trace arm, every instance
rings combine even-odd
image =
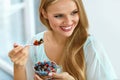
[[[14,80],[27,80],[26,75],[26,69],[25,68],[28,57],[28,48],[30,47],[25,46],[27,47],[23,47],[19,45],[14,44],[14,48],[9,52],[9,56],[11,60],[14,64]]]
[[[24,66],[19,66],[15,64],[14,65],[14,80],[27,80],[26,75],[26,70]]]

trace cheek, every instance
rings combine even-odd
[[[51,18],[48,20],[51,27],[54,28],[59,26],[60,23],[61,22],[53,18]]]
[[[52,19],[49,19],[49,23],[51,28],[53,29],[57,28],[58,24],[59,23],[55,21],[57,20]]]
[[[76,16],[76,21],[78,24],[79,20],[79,16]]]

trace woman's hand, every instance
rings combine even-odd
[[[27,61],[28,56],[28,52],[29,46],[25,46],[25,47],[15,44],[14,43],[14,48],[9,52],[9,56],[12,62],[16,65],[21,66],[25,66],[25,65]]]
[[[34,76],[34,80],[42,80],[44,79],[40,78],[40,75],[39,77],[36,73]]]
[[[69,73],[65,72],[59,74],[55,73],[50,73],[49,77],[50,75],[53,79],[58,80],[75,80]]]
[[[50,76],[40,76],[36,74],[34,75],[34,80],[49,80],[48,78],[50,78]],[[51,79],[50,79],[51,80]]]
[[[59,74],[55,73],[49,73],[49,75],[45,77],[39,76],[36,74],[34,76],[34,80],[49,80],[48,78],[52,78],[50,80],[75,80],[73,77],[66,72],[64,72]]]

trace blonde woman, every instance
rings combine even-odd
[[[45,61],[43,60],[53,61],[60,66],[60,68],[57,73],[49,73],[51,74],[47,76],[53,78],[51,79],[58,80],[111,80],[115,79],[116,76],[108,59],[105,53],[102,48],[98,45],[95,39],[90,35],[88,35],[88,22],[85,11],[83,5],[82,0],[41,0],[41,4],[39,9],[41,22],[49,29],[36,35],[33,39],[28,42],[32,44],[34,40],[38,40],[42,38],[44,41],[43,45],[38,46],[36,51],[37,55],[36,57],[34,54],[34,47],[28,47],[30,46],[23,47],[19,45],[15,44],[14,43],[14,47],[9,53],[9,55],[11,59],[14,63],[14,80],[47,80],[47,78],[38,75],[34,73],[33,67],[36,62],[39,61]]]

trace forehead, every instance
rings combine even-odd
[[[48,12],[62,12],[66,11],[67,13],[67,11],[77,9],[77,7],[76,3],[72,0],[59,0],[55,2],[55,3],[48,6],[47,9]]]

